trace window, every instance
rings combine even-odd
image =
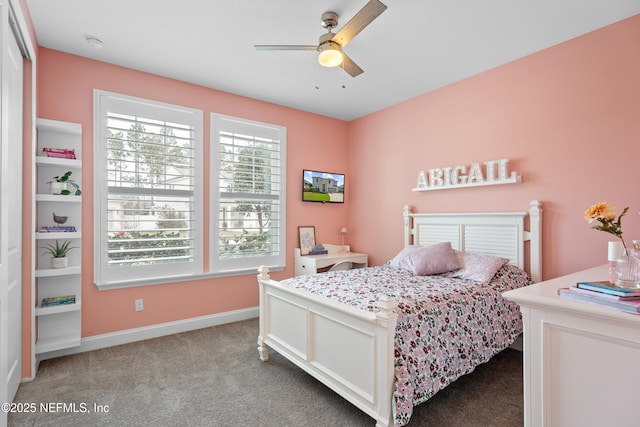
[[[180,276],[188,276],[202,273],[202,221],[202,111],[99,91],[95,91],[94,100],[96,142],[94,155],[95,189],[95,280],[99,288],[105,288],[156,283]]]
[[[286,131],[284,127],[255,122],[216,114],[211,114],[211,194],[210,221],[212,233],[210,241],[210,263],[212,272],[253,271],[260,265],[267,265],[275,269],[285,267],[285,207]]]
[[[254,274],[259,265],[267,265],[273,270],[285,268],[285,178],[286,129],[282,127],[214,114],[211,115],[210,177],[209,234],[205,237],[203,137],[203,112],[198,110],[96,90],[94,94],[94,258],[95,282],[99,289],[110,289],[236,274]],[[209,270],[204,272],[205,250],[209,249]]]

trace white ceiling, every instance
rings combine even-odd
[[[320,67],[314,51],[256,51],[253,44],[317,44],[319,36],[326,31],[320,25],[321,13],[330,10],[340,15],[338,30],[369,0],[27,0],[39,45],[45,47],[269,102],[344,120],[355,119],[634,15],[640,13],[640,0],[382,0],[389,8],[345,47],[345,51],[365,72],[354,79],[340,69]],[[105,43],[101,49],[91,48],[85,40],[86,35],[98,36]]]

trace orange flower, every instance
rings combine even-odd
[[[614,207],[605,202],[600,202],[602,203],[597,203],[590,207],[584,214],[585,219],[590,223],[595,220],[600,220],[611,221],[616,218],[616,212]]]

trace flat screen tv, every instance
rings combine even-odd
[[[303,170],[302,189],[302,201],[329,203],[344,203],[345,178],[344,174],[332,173],[313,170]]]

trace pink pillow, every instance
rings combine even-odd
[[[458,271],[451,273],[450,277],[454,277],[471,280],[485,284],[491,281],[498,270],[509,261],[508,259],[494,256],[475,253],[455,251],[460,259],[462,266]]]
[[[450,242],[443,242],[428,246],[415,248],[409,252],[413,268],[413,274],[422,276],[437,274],[459,269],[462,265],[451,246]]]

